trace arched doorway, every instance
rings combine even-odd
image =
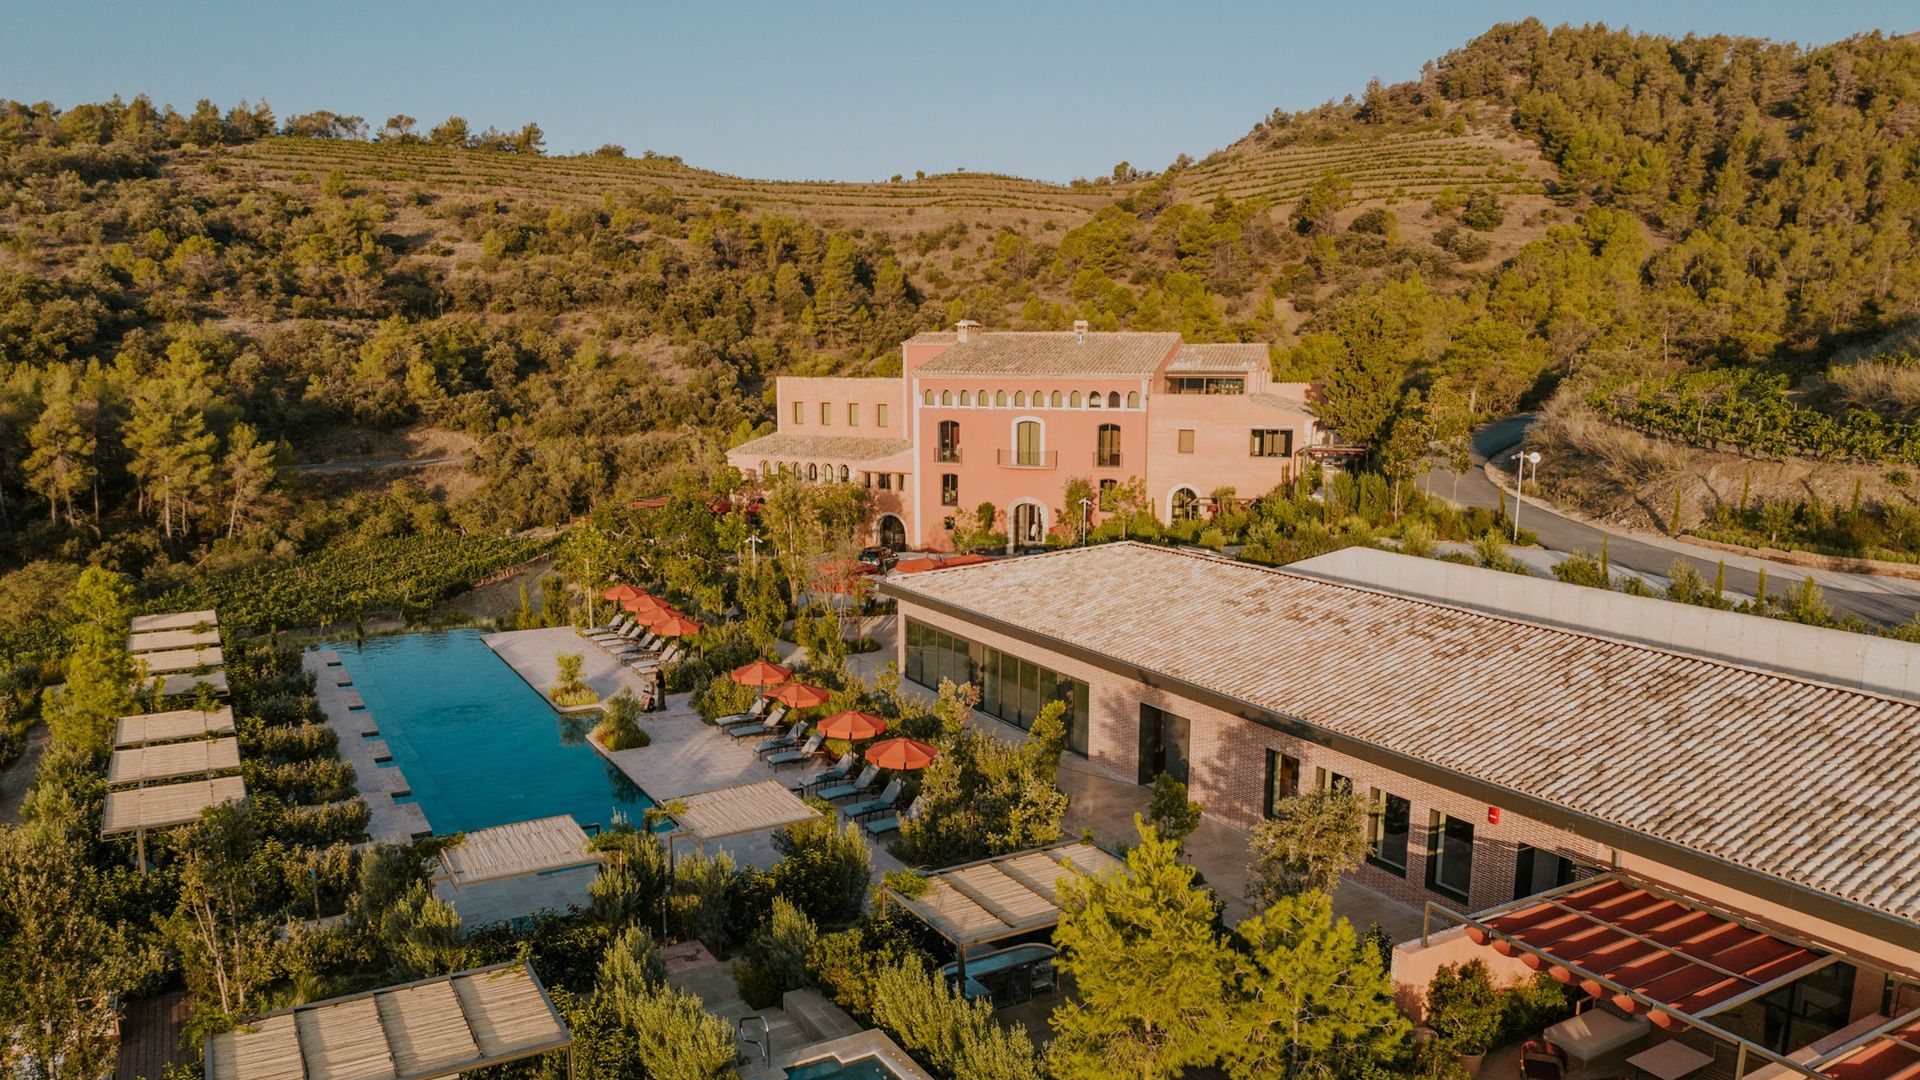
[[[1041,545],[1045,543],[1047,525],[1045,508],[1037,502],[1028,501],[1015,504],[1011,509],[1009,538],[1013,548]]]
[[[877,527],[878,543],[897,552],[905,550],[907,543],[904,525],[900,518],[892,514],[882,514],[878,520]]]

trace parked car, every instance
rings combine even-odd
[[[865,548],[858,555],[859,562],[874,569],[878,573],[884,573],[892,569],[898,561],[898,554],[889,547],[878,545]]]

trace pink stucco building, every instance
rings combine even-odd
[[[1102,492],[1137,481],[1163,521],[1206,513],[1216,490],[1232,488],[1236,499],[1256,498],[1293,479],[1315,431],[1308,384],[1272,382],[1267,346],[1259,344],[1188,344],[1176,333],[1120,332],[991,332],[965,320],[951,332],[921,333],[902,344],[902,375],[897,378],[778,378],[778,430],[730,450],[729,462],[752,477],[790,470],[815,483],[861,483],[874,491],[873,540],[898,548],[948,549],[955,517],[989,502],[996,510],[995,527],[1017,545],[1041,544],[1051,530],[1077,531],[1083,509],[1093,525],[1102,519],[1100,508],[1064,507],[1067,480],[1081,476]]]

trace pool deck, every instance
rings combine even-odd
[[[432,830],[419,804],[394,800],[411,792],[400,769],[377,760],[388,753],[385,741],[365,733],[378,731],[376,718],[363,707],[360,694],[352,688],[351,674],[335,650],[309,650],[302,655],[303,668],[316,676],[316,700],[327,724],[338,736],[338,755],[354,767],[356,787],[371,812],[368,831],[373,841],[402,843]]]
[[[639,697],[647,687],[641,677],[619,663],[594,641],[582,637],[571,627],[557,627],[483,634],[480,639],[559,712],[597,711],[598,705],[570,709],[554,706],[547,692],[559,681],[557,656],[571,652],[582,657],[581,681],[599,694],[602,702],[624,689]]]

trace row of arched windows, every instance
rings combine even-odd
[[[830,463],[773,462],[762,460],[760,464],[760,475],[771,478],[776,471],[791,474],[811,482],[849,482],[851,477],[850,467],[844,464],[836,466]]]
[[[924,392],[923,401],[928,406],[1043,408],[1139,409],[1141,396],[1138,391],[1128,392],[1123,399],[1119,391],[1078,391],[1064,392],[1057,389],[1051,392],[1003,391],[937,391],[929,389]]]

